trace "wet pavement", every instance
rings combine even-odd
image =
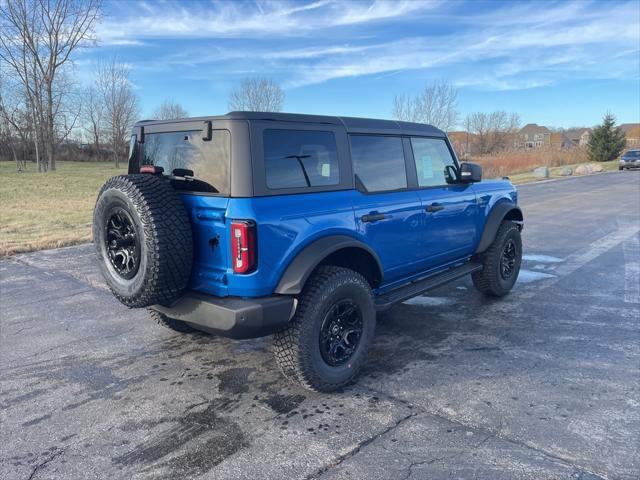
[[[144,311],[127,310],[107,292],[98,273],[90,245],[20,255],[0,262],[0,350],[1,386],[0,479],[183,478],[222,479],[335,478],[632,479],[640,477],[640,172],[624,172],[520,186],[520,199],[525,215],[525,258],[521,280],[509,297],[495,302],[481,298],[467,278],[394,308],[379,320],[376,340],[366,368],[356,384],[335,395],[313,394],[287,382],[279,374],[272,358],[270,338],[242,341],[171,332],[151,322]]]

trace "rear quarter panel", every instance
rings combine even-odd
[[[227,221],[228,225],[234,219],[253,219],[257,225],[257,270],[249,274],[243,275],[234,274],[231,269],[227,269],[228,294],[235,296],[262,296],[272,294],[285,270],[290,263],[303,248],[321,237],[332,235],[345,235],[355,238],[359,238],[356,232],[352,203],[354,190],[330,192],[231,199],[227,211]]]

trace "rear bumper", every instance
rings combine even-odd
[[[171,318],[183,321],[199,330],[216,335],[237,339],[255,338],[271,334],[285,327],[293,315],[295,308],[295,299],[290,296],[279,295],[267,297],[253,298],[225,297],[216,297],[195,292],[191,292],[185,295],[170,307],[155,305],[151,308],[164,314]]]

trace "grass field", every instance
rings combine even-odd
[[[44,174],[38,174],[34,164],[29,164],[27,171],[17,172],[14,162],[0,162],[0,257],[15,253],[62,246],[91,241],[91,229],[92,213],[98,191],[106,179],[114,175],[126,172],[126,168],[117,169],[109,163],[57,162],[57,171]]]
[[[34,165],[28,164],[29,171],[17,172],[13,162],[0,162],[0,257],[23,252],[69,245],[91,241],[91,231],[92,213],[98,191],[106,179],[114,175],[125,173],[125,168],[117,170],[109,163],[58,162],[58,171],[38,175]],[[534,177],[530,169],[525,173],[509,175],[514,183],[524,183],[543,179]],[[614,161],[601,164],[605,170],[616,170],[618,163]],[[551,177],[557,177],[562,167],[550,167]]]

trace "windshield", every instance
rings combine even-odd
[[[625,157],[636,158],[640,158],[640,150],[629,150],[631,151],[627,151],[623,156]]]

